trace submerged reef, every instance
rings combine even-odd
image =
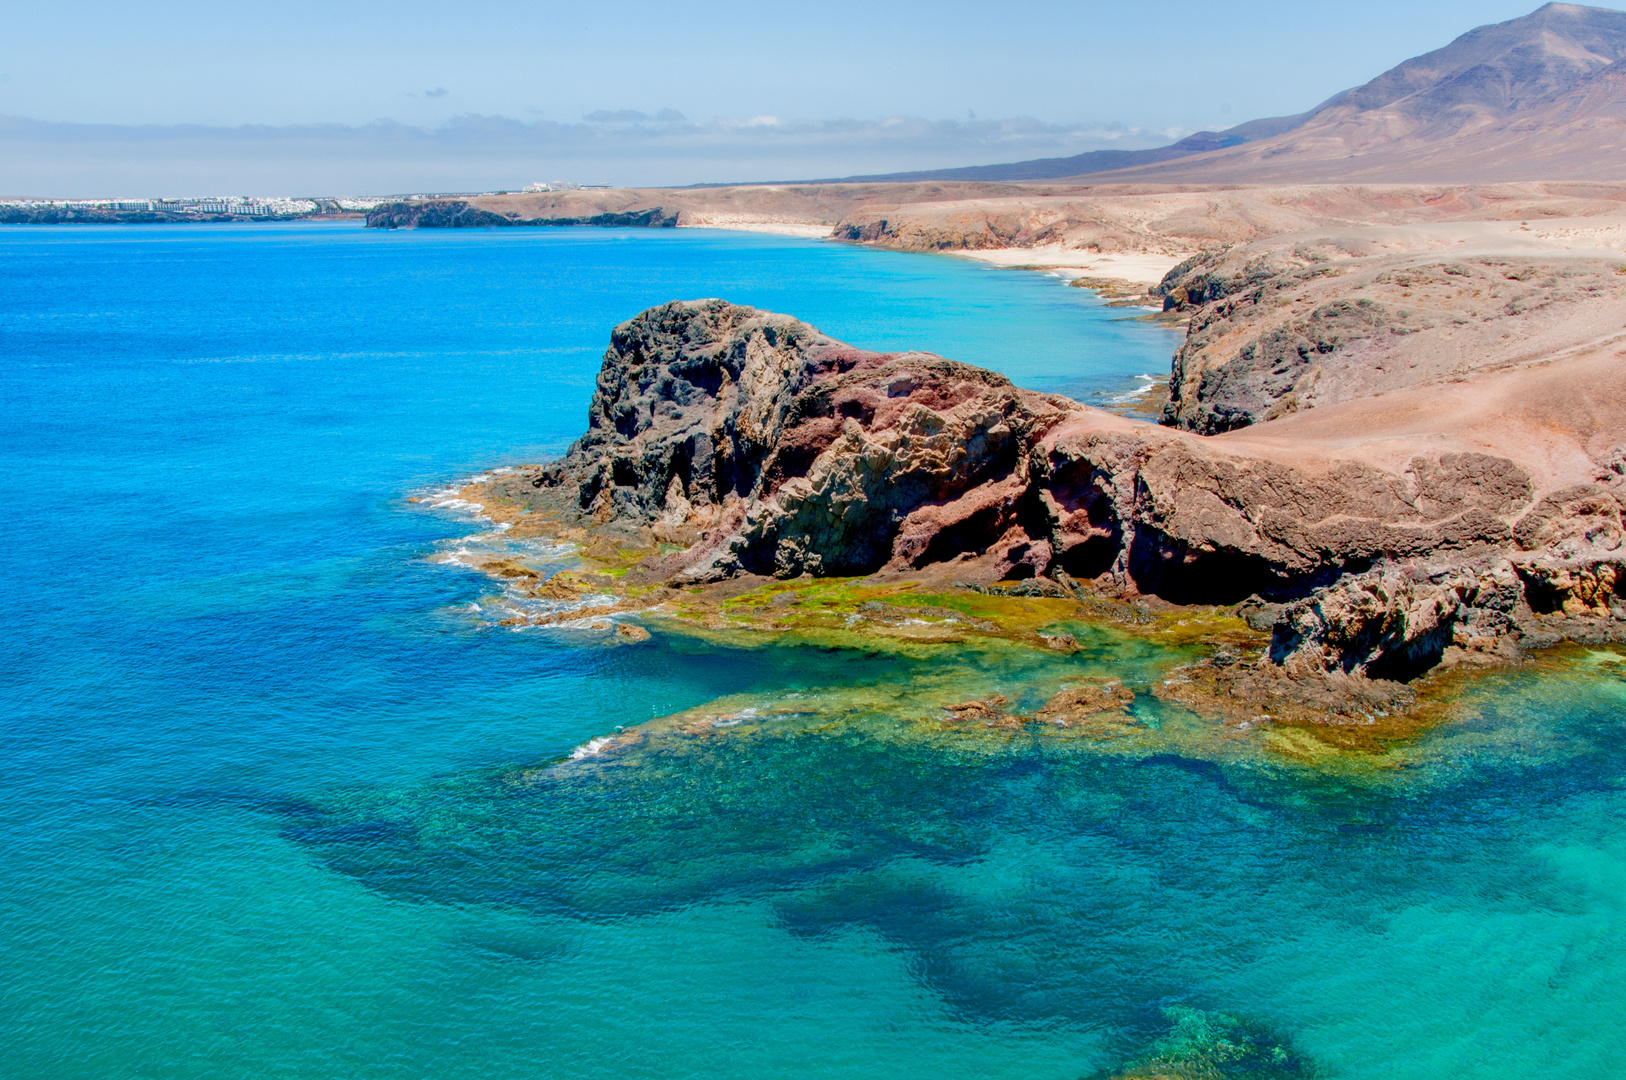
[[[603,947],[585,931],[650,918],[702,921],[731,944],[755,921],[813,947],[819,964],[851,943],[897,964],[936,1000],[931,1016],[1001,1032],[1043,1029],[1077,1045],[1071,1068],[1034,1068],[1032,1075],[1283,1079],[1318,1075],[1312,1059],[1404,1060],[1417,1045],[1410,1014],[1438,1000],[1442,1038],[1540,1040],[1563,1010],[1587,1004],[1576,1024],[1608,1023],[1607,1003],[1597,1004],[1598,913],[1617,892],[1610,874],[1578,880],[1573,859],[1553,858],[1552,830],[1531,827],[1589,803],[1582,836],[1615,837],[1624,682],[1614,653],[1550,679],[1528,668],[1489,672],[1466,691],[1486,718],[1402,743],[1378,758],[1306,760],[1274,753],[1272,741],[1300,730],[1241,733],[1122,687],[1144,685],[1166,659],[1115,632],[1079,627],[1079,655],[980,641],[905,654],[808,648],[791,636],[760,635],[740,652],[661,632],[616,665],[636,676],[687,663],[738,692],[565,749],[567,742],[441,774],[342,784],[304,800],[269,791],[249,806],[279,819],[284,836],[320,864],[382,898],[476,913],[451,946],[550,966],[574,956],[591,966]],[[1057,696],[1123,734],[1009,722]],[[1573,949],[1557,947],[1550,929],[1506,952],[1511,911],[1566,921]],[[1358,1041],[1333,1001],[1383,1004]],[[212,805],[254,794],[235,788],[183,793]],[[731,681],[723,665],[751,671]]]
[[[592,399],[587,433],[558,461],[492,478],[472,494],[521,533],[573,540],[609,571],[592,584],[616,590],[626,611],[683,598],[691,608],[726,602],[775,580],[802,583],[853,577],[882,590],[1029,592],[1137,618],[1221,608],[1270,638],[1259,659],[1216,657],[1186,691],[1247,709],[1284,695],[1312,710],[1351,700],[1368,713],[1406,704],[1404,683],[1442,664],[1502,664],[1562,639],[1598,642],[1626,637],[1621,473],[1603,470],[1598,483],[1549,490],[1521,463],[1497,454],[1419,449],[1394,469],[1368,458],[1233,444],[1119,417],[1015,386],[1000,375],[927,353],[871,353],[831,339],[801,321],[716,300],[662,304],[615,328]]]
[[[1102,1080],[1306,1080],[1317,1075],[1312,1065],[1286,1041],[1261,1024],[1220,1012],[1204,1011],[1185,1006],[1173,1006],[1163,1010],[1171,1025],[1168,1034],[1154,1042],[1144,1054],[1111,1074],[1103,1074]]]

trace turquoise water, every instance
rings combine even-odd
[[[481,469],[555,453],[577,433],[610,325],[666,298],[717,295],[799,315],[835,336],[873,348],[921,347],[996,368],[1037,389],[1118,395],[1166,366],[1173,338],[1043,276],[787,239],[724,234],[594,231],[398,233],[303,227],[0,230],[0,451],[9,485],[0,546],[9,604],[0,670],[0,1041],[5,1077],[1084,1077],[1212,1030],[1256,1032],[1276,1053],[1226,1059],[1211,1076],[1607,1077],[1626,1050],[1626,840],[1622,839],[1626,678],[1608,653],[1480,680],[1455,724],[1367,763],[1299,761],[1165,705],[1148,693],[1177,655],[1086,628],[1076,657],[988,646],[858,650],[664,633],[635,646],[594,630],[506,631],[487,619],[492,583],[441,560],[480,525],[405,501]],[[940,729],[941,705],[997,691],[1028,708],[1073,679],[1109,673],[1136,689],[1140,735],[1103,741]],[[571,759],[583,743],[674,713],[624,752]]]

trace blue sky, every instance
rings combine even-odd
[[[625,185],[770,178],[946,166],[1161,144],[1188,132],[1301,110],[1480,24],[1525,15],[1536,3],[1447,0],[1302,3],[1167,0],[1159,5],[1025,2],[645,3],[381,3],[257,5],[185,2],[114,5],[96,0],[65,11],[39,4],[13,6],[0,39],[0,115],[45,122],[0,130],[0,194],[83,185],[230,183],[232,188],[399,190],[428,186],[506,186],[563,172]],[[143,125],[268,126],[252,153],[250,133],[117,131]],[[362,127],[345,151],[306,125]],[[436,137],[380,139],[377,120],[424,129]],[[477,120],[470,116],[515,120],[527,133]],[[481,148],[477,131],[503,132]]]

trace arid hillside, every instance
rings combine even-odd
[[[1191,313],[1187,339],[1174,358],[1166,422],[1208,435],[1318,407],[1443,383],[1463,383],[1473,375],[1551,361],[1583,351],[1626,343],[1626,265],[1619,251],[1626,223],[1607,226],[1574,217],[1536,224],[1473,222],[1298,232],[1197,257],[1171,273],[1157,289],[1171,309]]]
[[[1220,245],[1252,242],[1300,230],[1331,227],[1397,226],[1455,221],[1512,221],[1606,217],[1626,213],[1626,181],[1501,184],[1176,185],[1172,184],[994,184],[968,183],[773,185],[671,189],[618,189],[489,195],[435,203],[480,212],[456,224],[528,224],[562,220],[583,221],[602,215],[655,215],[663,225],[784,230],[812,236],[822,235],[905,250],[934,251],[1055,248],[1065,263],[1084,251],[1190,254]],[[402,225],[431,225],[408,217]]]
[[[1090,190],[1074,186],[1032,188],[1011,183],[929,183],[911,184],[845,184],[755,185],[664,189],[618,189],[561,191],[480,196],[464,199],[468,206],[513,220],[586,219],[602,214],[625,214],[660,209],[684,226],[735,227],[781,225],[828,235],[828,230],[850,213],[870,205],[929,204],[947,200],[989,198],[1022,200],[1065,192]]]
[[[1252,121],[1222,132],[1201,132],[1169,147],[861,178],[901,182],[1102,179],[1183,183],[1398,182],[1485,182],[1570,179],[1626,179],[1626,12],[1549,3],[1528,16],[1471,30],[1444,47],[1412,59],[1301,114]]]
[[[1409,61],[1315,109],[1290,130],[1276,136],[1165,163],[1154,163],[1111,174],[1126,179],[1272,183],[1299,181],[1491,181],[1626,178],[1626,12],[1551,3],[1524,18],[1476,29],[1444,48]]]
[[[1399,227],[1455,221],[1513,222],[1565,218],[1605,219],[1626,214],[1626,184],[1545,183],[1489,185],[1364,184],[1360,185],[1203,186],[1184,189],[1142,187],[1030,188],[1021,193],[909,203],[874,203],[854,209],[836,227],[836,237],[907,250],[923,251],[1057,245],[1066,250],[1194,252],[1222,245],[1253,242],[1300,231],[1326,228]]]

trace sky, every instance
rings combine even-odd
[[[933,0],[806,3],[612,0],[568,3],[291,2],[279,5],[88,0],[66,12],[44,4],[14,5],[0,37],[0,195],[351,194],[493,189],[553,178],[624,186],[821,177],[978,164],[1164,144],[1191,132],[1300,111],[1476,26],[1527,14],[1535,0],[1366,0],[1127,3]]]

